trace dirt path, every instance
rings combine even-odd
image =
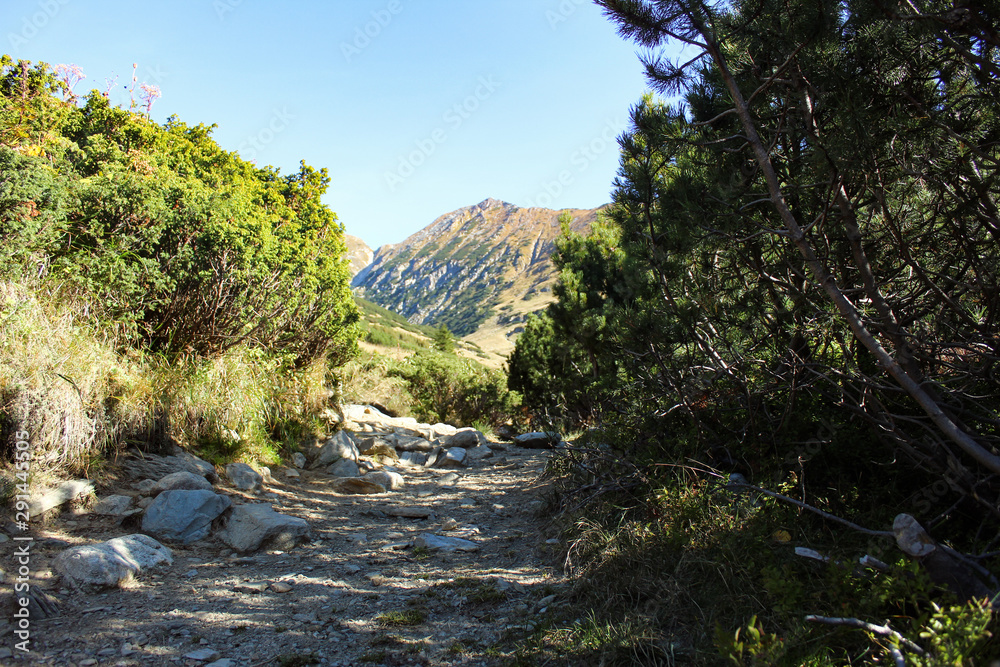
[[[174,565],[145,572],[127,588],[92,594],[63,589],[49,571],[50,559],[69,546],[95,542],[137,531],[112,518],[69,509],[37,530],[32,565],[38,586],[62,601],[58,616],[33,622],[31,655],[3,654],[0,664],[74,665],[206,665],[240,667],[267,665],[500,665],[513,648],[504,639],[518,633],[556,604],[562,584],[551,564],[558,545],[541,532],[541,475],[548,453],[510,448],[456,471],[416,468],[405,469],[406,487],[400,491],[368,496],[339,495],[326,489],[330,478],[323,473],[306,472],[293,480],[276,471],[265,496],[243,495],[221,482],[217,486],[237,502],[271,502],[277,511],[308,520],[315,540],[285,552],[263,551],[241,558],[213,537],[187,547],[171,543]],[[446,553],[408,546],[421,532],[463,537],[477,543],[479,551]],[[124,475],[113,488],[98,489],[102,497],[136,482]],[[422,509],[431,513],[427,518],[402,518],[392,514]],[[2,623],[2,636],[10,638],[12,628]]]

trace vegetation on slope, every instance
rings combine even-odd
[[[342,226],[320,199],[329,182],[326,172],[303,165],[287,177],[270,167],[259,168],[222,149],[211,139],[211,126],[189,126],[173,117],[160,127],[136,109],[113,108],[98,90],[78,99],[71,90],[80,73],[74,67],[51,68],[4,56],[0,62],[0,273],[3,287],[0,427],[5,459],[10,458],[17,430],[30,433],[37,458],[72,468],[85,467],[103,452],[133,442],[162,447],[174,442],[209,447],[226,455],[272,459],[281,440],[308,429],[308,421],[329,395],[328,374],[355,353],[357,311],[350,293]]]
[[[477,205],[451,212],[399,244],[380,247],[370,268],[354,282],[364,296],[417,322],[446,326],[457,335],[464,337],[474,333],[491,320],[505,307],[525,299],[550,285],[555,280],[548,260],[558,228],[552,224],[560,213],[545,209],[523,209],[497,200],[487,200]],[[574,229],[581,232],[596,218],[596,211],[574,210]]]
[[[649,97],[634,107],[607,222],[587,238],[565,233],[555,261],[561,270],[558,303],[528,325],[511,358],[510,381],[538,422],[593,425],[589,447],[558,464],[570,544],[565,563],[581,576],[578,599],[595,614],[587,621],[541,631],[527,656],[608,664],[866,664],[894,660],[899,664],[978,665],[1000,653],[987,598],[996,594],[1000,399],[995,374],[1000,297],[996,204],[1000,192],[996,4],[958,9],[947,3],[718,3],[600,0],[622,34],[653,50],[679,38],[703,56],[680,68],[652,54],[645,65],[657,90],[683,93],[683,105],[669,106]],[[913,561],[896,548],[891,529],[899,514],[908,514],[961,553],[947,576],[928,559]],[[830,558],[825,563],[797,556],[794,547],[809,547]],[[885,624],[902,636],[870,629]]]

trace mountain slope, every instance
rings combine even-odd
[[[345,233],[344,238],[347,248],[347,252],[346,256],[349,262],[349,268],[351,276],[355,276],[364,269],[369,266],[374,258],[374,252],[362,239]]]
[[[458,336],[470,336],[486,324],[512,330],[526,313],[542,308],[551,300],[550,289],[557,276],[549,260],[561,228],[557,219],[563,211],[522,207],[488,198],[478,204],[448,213],[400,243],[379,247],[371,265],[356,275],[352,284],[360,295],[419,324],[446,325]],[[584,233],[596,219],[597,210],[566,209],[573,218],[571,229]]]

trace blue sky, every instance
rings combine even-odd
[[[111,98],[127,106],[133,63],[137,63],[137,81],[159,86],[163,95],[153,105],[152,119],[161,122],[174,113],[187,124],[218,124],[213,136],[225,148],[257,162],[294,172],[300,160],[329,170],[332,182],[325,200],[348,230],[372,246],[399,242],[446,212],[493,197],[524,206],[592,208],[608,201],[618,161],[616,138],[627,126],[629,108],[647,89],[633,45],[624,42],[590,0],[344,0],[281,2],[258,0],[186,0],[142,2],[103,0],[7,0],[2,34],[3,50],[16,58],[79,65],[87,76],[75,91],[104,90],[117,74]]]

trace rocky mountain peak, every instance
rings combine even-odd
[[[379,247],[370,266],[356,275],[352,284],[362,296],[419,324],[444,325],[459,336],[472,334],[489,321],[503,325],[522,321],[525,313],[542,308],[551,300],[550,289],[556,278],[550,259],[560,229],[558,218],[563,211],[538,208],[526,209],[497,199],[487,198],[479,203],[447,213],[400,243]],[[596,220],[597,210],[568,209],[573,218],[572,229],[583,232]]]

